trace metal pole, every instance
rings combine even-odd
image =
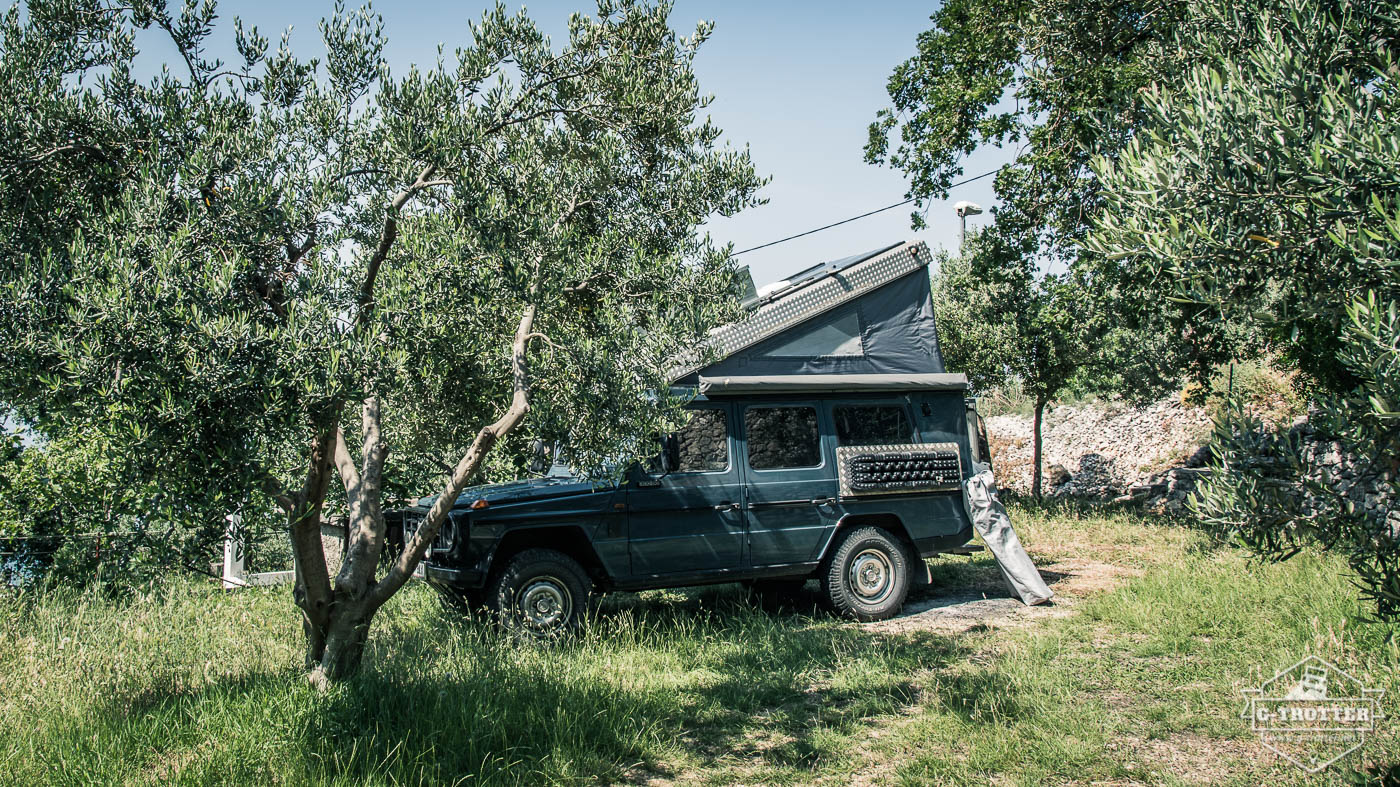
[[[227,589],[246,586],[244,563],[244,551],[242,542],[241,523],[241,514],[235,513],[226,516],[227,526],[224,545],[223,578],[223,587]]]

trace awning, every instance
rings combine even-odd
[[[922,374],[827,374],[699,377],[699,393],[708,397],[744,394],[874,392],[889,391],[934,391],[965,390],[969,387],[966,375],[959,373],[926,373]]]

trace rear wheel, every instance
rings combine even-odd
[[[861,621],[883,620],[897,614],[907,596],[910,582],[910,559],[898,540],[887,531],[876,527],[861,527],[848,532],[835,548],[821,573],[823,594],[834,611],[842,616]]]
[[[574,630],[580,625],[590,602],[591,581],[578,562],[558,551],[546,549],[528,549],[514,556],[490,585],[486,597],[486,604],[509,628],[534,637],[544,638]]]

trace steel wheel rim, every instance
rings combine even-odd
[[[562,626],[572,614],[573,604],[572,596],[562,581],[552,576],[534,578],[521,592],[517,606],[526,624],[532,629],[544,631]]]
[[[888,556],[881,550],[874,548],[868,548],[858,553],[852,560],[848,572],[848,582],[857,599],[864,604],[873,605],[881,603],[890,597],[894,591],[894,567]]]

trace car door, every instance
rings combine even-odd
[[[694,404],[694,413],[686,427],[677,433],[678,453],[677,470],[666,474],[653,474],[645,486],[629,484],[627,499],[631,571],[635,577],[684,574],[736,568],[742,564],[745,526],[740,470],[734,454],[737,443],[733,426],[733,406],[721,403]]]
[[[755,567],[816,561],[820,549],[840,516],[836,501],[838,485],[831,446],[823,435],[828,433],[821,409],[813,402],[777,402],[743,405],[744,467],[748,510],[750,561]]]

